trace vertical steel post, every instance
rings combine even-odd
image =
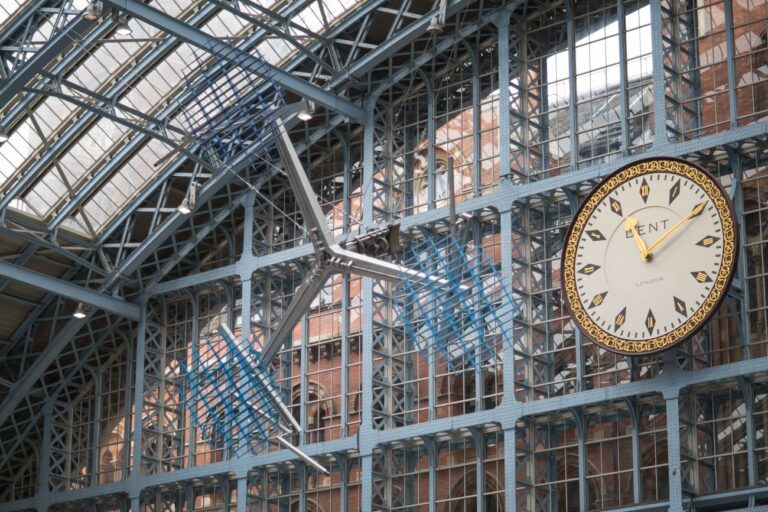
[[[370,434],[373,430],[373,342],[373,280],[365,276],[362,280],[362,324],[361,359],[362,363],[361,374],[362,383],[361,390],[360,411],[361,423],[359,429],[360,435]],[[362,199],[363,209],[363,229],[374,224],[373,213],[373,199],[374,153],[373,149],[375,132],[374,122],[376,98],[369,98],[365,113],[363,139],[363,178],[362,183],[363,195]],[[373,468],[372,451],[361,451],[361,509],[367,511],[372,510],[373,485]]]
[[[669,494],[670,512],[680,512],[683,510],[682,501],[683,497],[682,488],[681,453],[680,436],[680,426],[678,389],[666,391],[664,395],[666,406],[667,431],[669,486]]]
[[[245,346],[251,348],[253,341],[251,337],[252,297],[252,275],[249,271],[247,274],[240,276],[241,282],[241,316],[242,320],[241,329],[241,338]],[[240,260],[247,260],[252,256],[253,250],[253,234],[255,193],[251,192],[250,197],[246,200],[244,210],[243,243],[243,252]]]
[[[737,116],[738,110],[736,91],[735,45],[734,34],[733,4],[731,0],[724,0],[723,8],[725,17],[726,60],[728,85],[729,118],[730,128],[735,128],[738,124]]]
[[[100,368],[93,371],[94,407],[93,412],[92,438],[91,455],[90,453],[91,472],[89,480],[89,485],[93,486],[98,484],[98,480],[100,465],[99,449],[101,434],[100,430],[101,410],[101,388],[102,382]]]
[[[53,418],[53,402],[46,402],[44,413],[43,433],[42,446],[40,452],[40,463],[38,467],[37,482],[37,489],[36,496],[41,499],[48,496],[50,492],[51,486],[49,485],[50,467],[52,440]]]
[[[569,100],[568,104],[569,120],[570,170],[573,171],[578,167],[577,163],[579,155],[578,146],[578,132],[579,124],[577,118],[577,75],[575,51],[575,29],[574,18],[575,0],[564,0],[567,14],[567,47],[569,72]]]
[[[501,187],[510,179],[510,95],[509,91],[510,81],[510,55],[509,32],[511,11],[506,10],[501,13],[496,25],[498,36],[498,73],[499,95],[498,109],[499,121],[499,168]]]
[[[142,439],[143,427],[142,423],[144,380],[145,346],[146,342],[147,316],[147,304],[142,302],[137,334],[135,366],[134,392],[133,453],[133,463],[130,474],[135,475],[141,475],[142,453]]]
[[[626,20],[624,6],[624,0],[616,0],[618,24],[619,58],[620,80],[620,93],[621,104],[620,108],[621,114],[621,140],[622,156],[628,156],[630,144],[629,133],[628,82],[627,62],[626,27]]]
[[[236,512],[246,512],[248,503],[248,478],[247,473],[246,475],[237,479],[237,491],[236,495],[237,497]]]
[[[658,147],[667,144],[666,123],[666,110],[665,79],[663,42],[662,33],[663,25],[661,4],[661,0],[650,0],[653,80],[652,81],[654,108],[653,116],[654,122],[654,139],[653,146]]]

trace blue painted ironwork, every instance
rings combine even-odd
[[[239,456],[258,453],[273,437],[281,433],[281,412],[275,397],[277,390],[266,365],[252,345],[236,339],[224,330],[220,330],[220,336],[202,338],[186,370],[189,381],[189,391],[187,395],[187,405],[203,439],[215,449],[225,449],[230,455]]]
[[[444,278],[448,285],[430,281],[416,281],[404,275],[398,286],[395,301],[399,308],[405,332],[426,359],[435,356],[438,367],[447,366],[453,372],[477,367],[496,359],[505,345],[511,345],[511,333],[516,310],[502,307],[502,302],[512,303],[512,293],[502,280],[501,274],[483,248],[478,245],[467,245],[453,235],[434,235],[406,249],[404,265],[429,275]]]

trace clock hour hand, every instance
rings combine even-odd
[[[696,205],[693,210],[679,221],[648,247],[647,254],[650,255],[654,249],[686,223],[687,221],[701,213],[706,205],[706,201]]]
[[[649,253],[645,243],[642,239],[639,233],[636,228],[637,220],[631,217],[625,217],[624,230],[631,233],[640,252],[641,257],[643,260],[647,260],[649,256]]]

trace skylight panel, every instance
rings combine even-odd
[[[4,28],[5,24],[19,11],[21,6],[27,1],[25,0],[4,0],[0,5],[0,29]]]
[[[167,155],[173,149],[155,139],[147,144],[117,172],[108,178],[101,187],[87,201],[79,212],[63,225],[84,228],[89,222],[97,232],[101,230],[123,208],[161,171],[163,167],[155,167],[155,163]],[[184,91],[184,75],[195,62],[195,55],[202,51],[183,43],[139,81],[121,98],[121,102],[138,110],[156,115],[170,98]],[[202,30],[219,38],[240,37],[253,31],[255,26],[227,11],[223,11],[205,24]],[[297,49],[278,38],[270,38],[257,45],[258,50],[270,63],[277,64],[283,61]],[[325,26],[317,3],[313,3],[293,20],[316,32],[324,32]],[[328,23],[335,23],[352,7],[359,4],[360,0],[333,0],[324,6]],[[177,116],[171,120],[172,124],[179,121]],[[111,147],[104,150],[109,153],[115,149]],[[253,15],[263,16],[254,9]],[[296,34],[306,38],[306,33]],[[166,165],[170,165],[174,159],[170,159]],[[248,88],[254,84],[243,84]]]
[[[153,139],[147,144],[116,173],[108,179],[84,206],[83,210],[97,229],[101,229],[135,194],[139,192],[156,173],[155,162],[172,149],[163,143]]]
[[[83,185],[88,172],[95,164],[105,165],[105,151],[127,133],[128,129],[102,117],[98,123],[91,127],[87,133],[68,151],[59,160],[57,165],[52,165],[35,185],[24,196],[25,200],[37,210],[43,212],[44,217],[48,217],[58,205],[68,197],[70,187],[75,191]]]

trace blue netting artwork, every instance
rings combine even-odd
[[[236,457],[261,450],[266,443],[281,433],[280,412],[274,397],[278,390],[259,354],[250,344],[244,344],[223,332],[222,335],[201,339],[187,367],[189,390],[187,397],[189,409],[202,438],[216,449],[224,449]]]
[[[272,66],[255,50],[249,50],[250,59],[246,62],[242,57],[241,51],[232,46],[229,52],[212,57],[205,52],[196,52],[185,78],[187,87],[194,98],[181,113],[180,119],[187,133],[200,145],[203,155],[216,169],[231,164],[241,155],[245,155],[249,165],[259,163],[264,157],[265,145],[271,140],[275,127],[275,110],[284,105],[282,90],[272,78]],[[198,71],[218,67],[225,71],[220,75]]]
[[[434,359],[438,367],[446,366],[454,372],[480,366],[496,360],[504,346],[511,346],[515,309],[510,288],[505,284],[497,267],[481,246],[466,245],[452,235],[430,237],[405,249],[402,266],[444,279],[442,282],[418,280],[403,276],[396,290],[396,304],[406,334],[425,359]]]

